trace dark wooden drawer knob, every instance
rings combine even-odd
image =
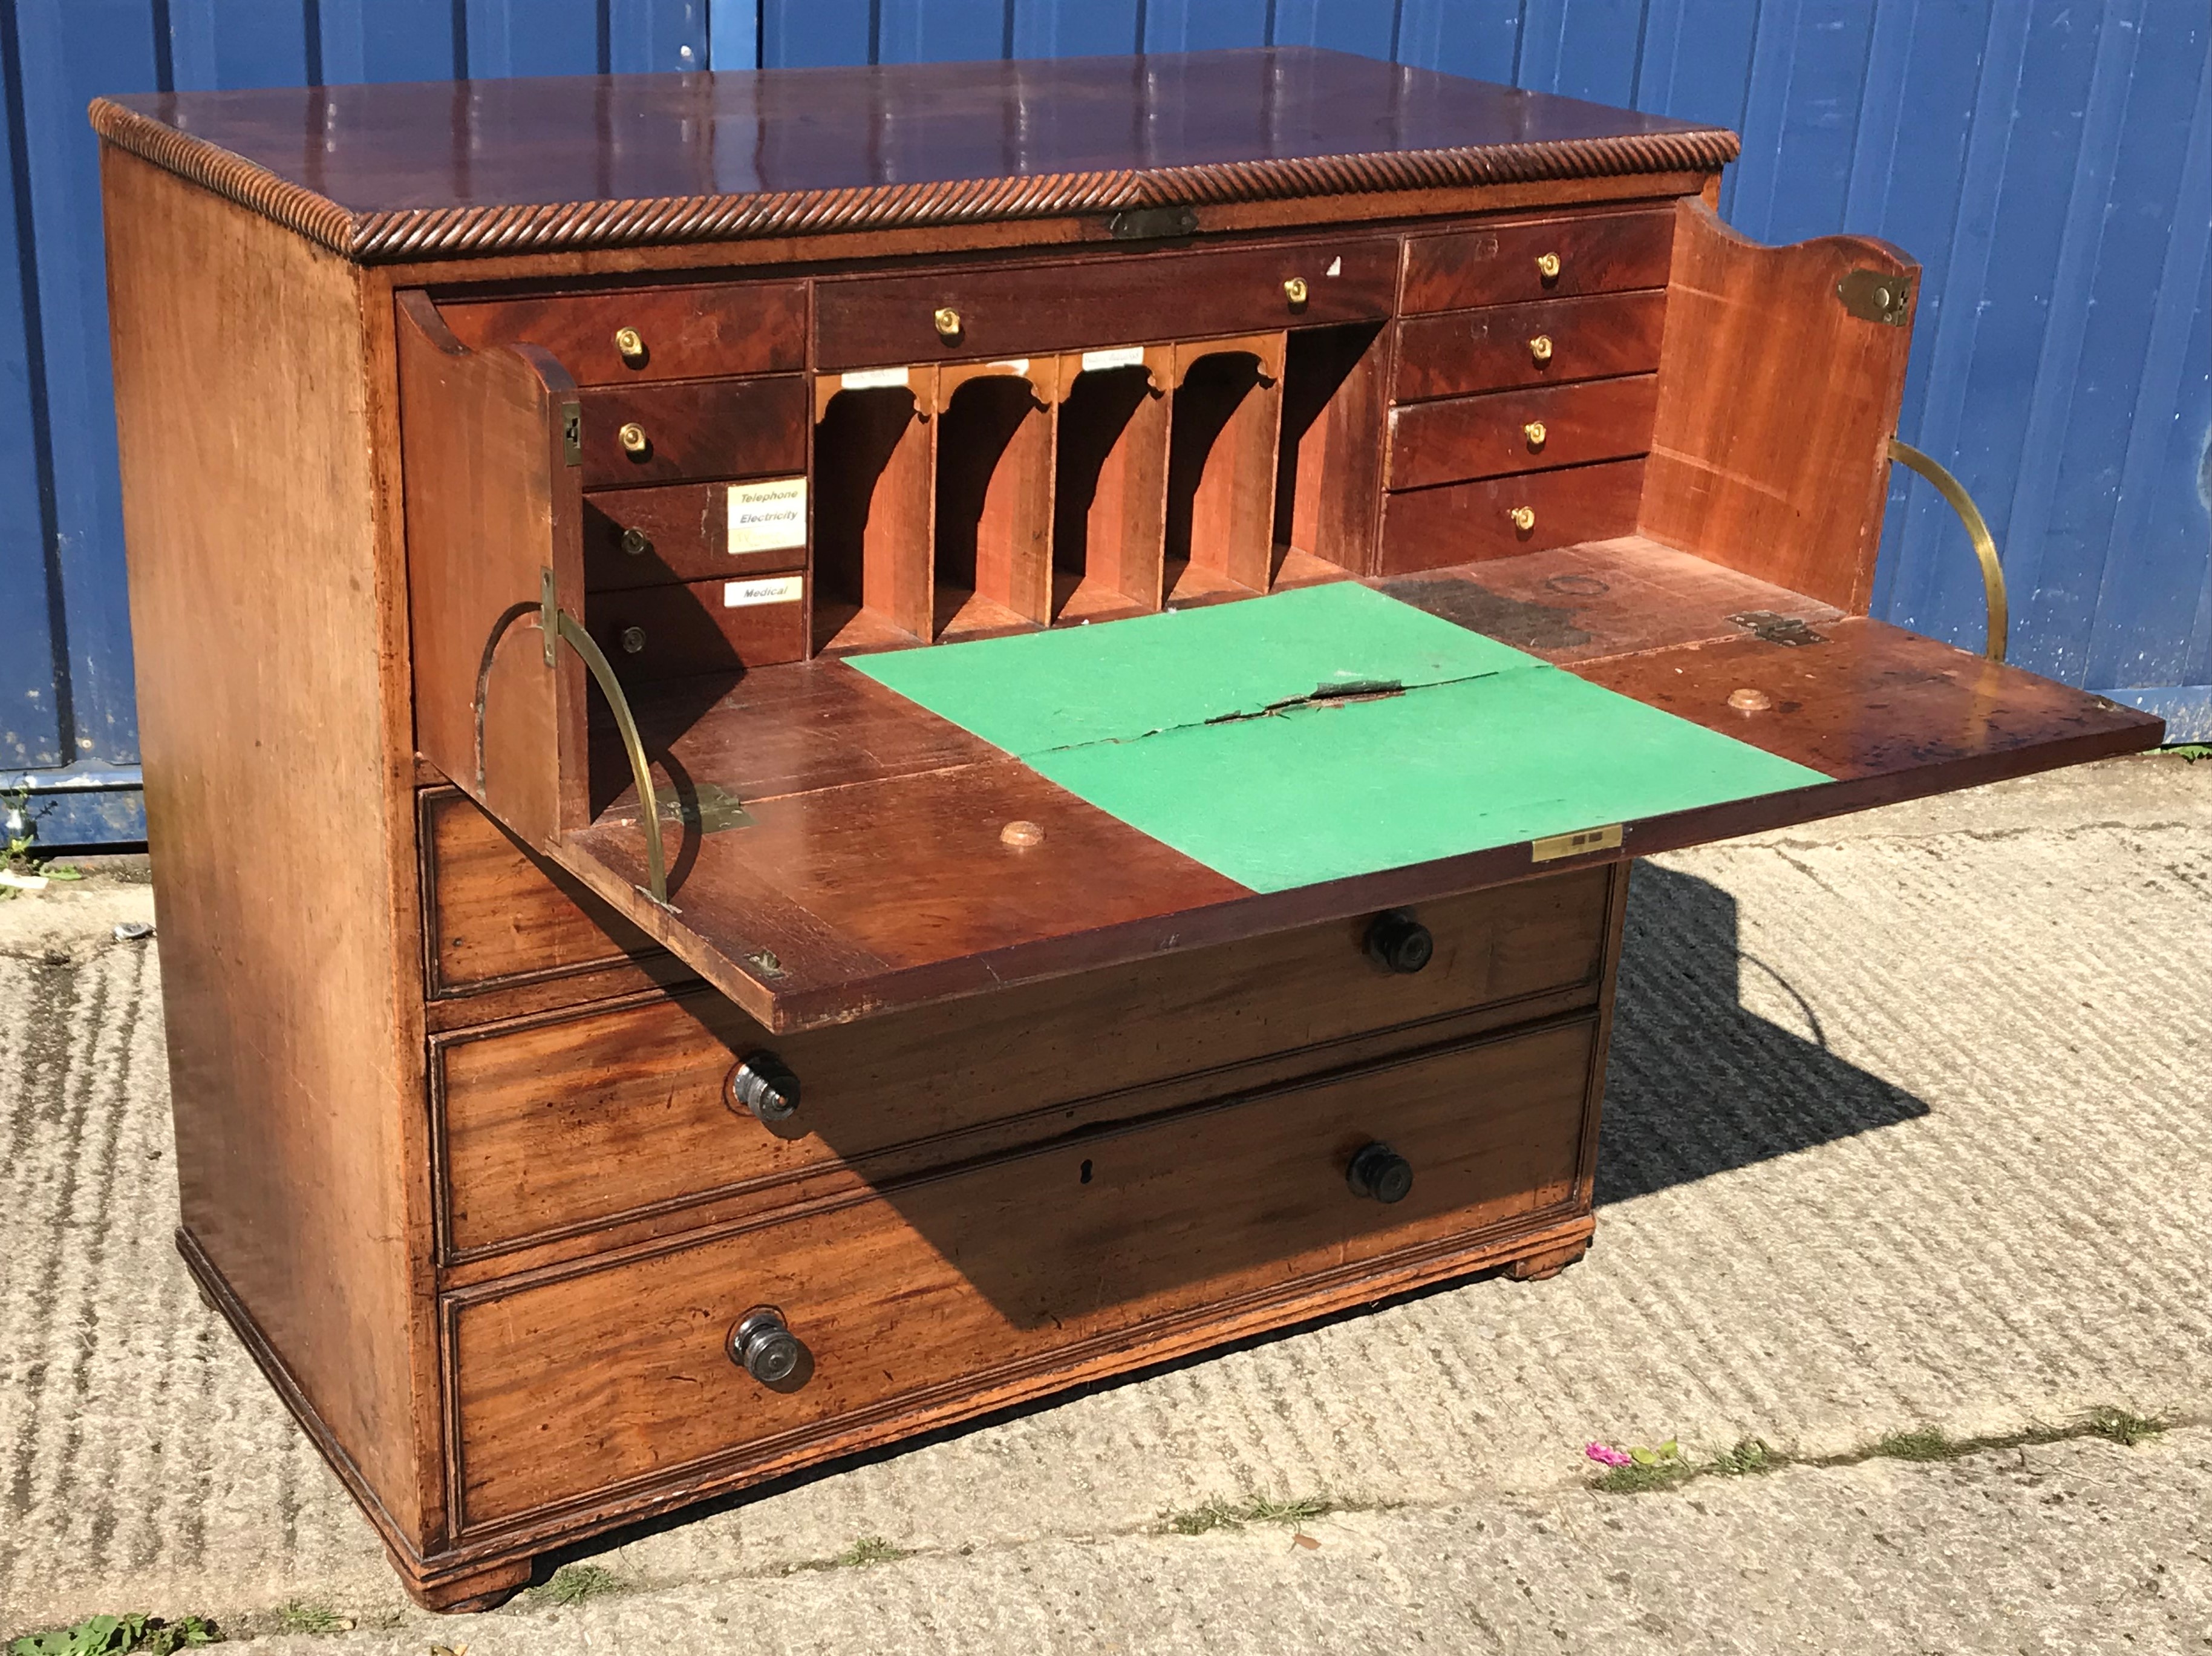
[[[731,1359],[756,1380],[774,1387],[793,1378],[805,1355],[804,1345],[789,1330],[781,1314],[771,1307],[759,1307],[746,1313],[732,1330],[727,1344]]]
[[[781,1122],[791,1117],[799,1107],[801,1093],[800,1078],[772,1052],[760,1051],[750,1055],[732,1070],[726,1082],[726,1101],[732,1109],[748,1113],[764,1122]]]
[[[1366,935],[1366,949],[1370,957],[1390,971],[1401,974],[1417,973],[1428,965],[1434,953],[1433,939],[1429,930],[1407,910],[1399,910],[1379,914],[1370,924]]]
[[[1376,1141],[1365,1146],[1353,1156],[1347,1170],[1347,1183],[1353,1194],[1387,1203],[1395,1203],[1409,1194],[1413,1181],[1411,1164],[1385,1144]]]

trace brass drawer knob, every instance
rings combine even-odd
[[[620,537],[619,544],[622,551],[627,555],[633,557],[642,556],[651,549],[650,538],[641,529],[632,527],[624,529]]]
[[[1562,262],[1557,253],[1546,253],[1536,257],[1535,263],[1540,277],[1544,282],[1549,283],[1556,280],[1561,273]]]
[[[635,328],[625,326],[616,331],[614,340],[617,350],[626,365],[633,368],[642,368],[649,357],[642,337]]]
[[[779,1310],[763,1306],[749,1311],[732,1329],[726,1345],[730,1359],[759,1383],[774,1387],[794,1379],[806,1354],[805,1347],[790,1330]]]
[[[1525,534],[1534,530],[1537,515],[1532,508],[1524,505],[1512,508],[1509,514],[1510,520],[1517,532]]]
[[[1385,1143],[1371,1142],[1353,1155],[1347,1170],[1346,1183],[1355,1195],[1388,1203],[1401,1201],[1410,1193],[1413,1175],[1409,1163]]]
[[[1528,341],[1528,348],[1532,360],[1537,366],[1550,362],[1553,355],[1553,343],[1547,335],[1539,335]]]
[[[934,328],[940,338],[948,342],[955,340],[963,333],[963,326],[960,314],[952,307],[939,307],[933,312],[933,320]]]
[[[1293,277],[1284,281],[1283,289],[1287,301],[1294,307],[1304,306],[1309,301],[1310,293],[1308,283],[1303,277]]]
[[[1380,914],[1369,924],[1364,946],[1370,957],[1394,974],[1419,973],[1431,962],[1434,950],[1432,934],[1407,910],[1395,910]]]
[[[642,425],[634,423],[626,423],[620,427],[617,435],[619,443],[625,454],[635,459],[641,459],[649,453],[651,445]]]
[[[773,1052],[763,1050],[750,1054],[731,1071],[725,1083],[725,1103],[732,1110],[747,1113],[763,1122],[780,1122],[789,1118],[799,1106],[802,1088],[799,1076]]]
[[[638,654],[644,650],[646,644],[646,636],[642,629],[633,625],[623,629],[619,635],[619,642],[625,654]]]
[[[1547,428],[1541,421],[1532,421],[1524,424],[1523,430],[1528,447],[1532,450],[1540,450],[1544,447],[1547,435]]]

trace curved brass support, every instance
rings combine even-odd
[[[2008,632],[2008,605],[2005,579],[1994,539],[1983,517],[1966,490],[1948,470],[1922,451],[1893,436],[1888,442],[1888,455],[1929,479],[1953,508],[1968,533],[1982,569],[1988,618],[1984,655],[1992,661],[2005,661]]]
[[[615,717],[633,773],[641,811],[647,853],[649,895],[664,908],[669,907],[665,858],[657,796],[639,731],[620,683],[599,647],[565,610],[556,611],[558,636],[575,648],[601,689]]]

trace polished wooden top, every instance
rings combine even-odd
[[[980,221],[1257,199],[1718,167],[1740,148],[1727,131],[1307,47],[1132,57],[172,93],[98,100],[91,113],[103,137],[357,259],[717,240],[812,230]]]

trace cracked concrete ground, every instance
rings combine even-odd
[[[0,905],[0,1189],[13,1227],[0,1271],[0,1633],[121,1609],[211,1614],[247,1631],[300,1601],[356,1621],[353,1632],[260,1643],[378,1653],[770,1650],[2212,1650],[2212,764],[2158,758],[2111,764],[1662,858],[1638,869],[1601,1160],[1599,1237],[1589,1258],[1548,1284],[1476,1280],[944,1435],[587,1550],[627,1591],[569,1609],[535,1594],[488,1616],[431,1619],[405,1606],[369,1531],[186,1282],[167,1240],[173,1209],[154,954],[109,939],[113,919],[151,915],[143,890],[96,884]],[[1837,1455],[1921,1426],[1978,1437],[2075,1421],[2103,1404],[2177,1422],[2133,1449],[2089,1438],[1926,1465],[1881,1459],[1615,1497],[1591,1491],[1583,1442],[1680,1440],[1698,1458],[1753,1435],[1800,1458]],[[1328,1497],[1355,1509],[1285,1528],[1165,1535],[1160,1514],[1247,1495]],[[866,1536],[915,1556],[866,1567],[816,1568]]]

